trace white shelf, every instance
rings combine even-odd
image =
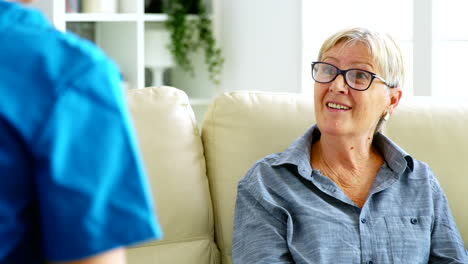
[[[163,22],[167,21],[168,16],[165,14],[147,14],[141,15],[129,13],[115,13],[111,14],[95,13],[67,13],[64,17],[65,22],[122,22],[135,21],[142,20],[146,22]]]
[[[169,19],[166,14],[144,13],[145,5],[145,0],[116,0],[119,4],[117,9],[121,13],[65,13],[65,0],[43,0],[39,8],[46,13],[57,28],[63,31],[67,29],[93,41],[111,58],[117,63],[124,79],[125,85],[129,89],[145,87],[145,62],[149,61],[148,54],[145,50],[145,37],[148,30],[160,30],[164,28],[164,23]],[[195,71],[195,77],[191,76],[177,67],[171,68],[171,83],[167,84],[183,90],[188,94],[198,120],[202,120],[203,115],[215,94],[216,89],[209,80],[204,59],[201,53],[194,55],[193,59]],[[188,19],[195,19],[197,15],[189,15]],[[218,6],[220,0],[207,0],[213,3],[217,2]],[[210,15],[216,21],[214,13]]]
[[[139,16],[140,15],[128,13],[130,14],[116,13],[111,14],[95,13],[69,13],[64,16],[65,23],[66,22],[123,22],[136,21],[141,17]]]

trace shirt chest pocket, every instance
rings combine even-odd
[[[432,217],[428,216],[409,216],[405,217],[385,217],[385,223],[387,228],[390,247],[394,263],[427,263],[429,258],[431,242],[431,235]]]

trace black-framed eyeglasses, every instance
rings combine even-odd
[[[369,71],[358,69],[354,69],[342,70],[331,64],[323,62],[312,62],[311,66],[312,70],[312,77],[316,82],[323,83],[329,83],[335,80],[340,73],[344,78],[346,84],[352,89],[360,91],[364,91],[368,89],[372,83],[375,78],[379,79],[386,85],[391,88],[394,88],[389,85],[384,79],[376,74]]]

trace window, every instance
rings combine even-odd
[[[468,0],[392,0],[362,0],[350,1],[342,0],[328,1],[302,0],[302,70],[302,91],[306,93],[313,93],[313,82],[310,76],[310,62],[316,59],[318,51],[325,38],[339,29],[356,26],[362,26],[390,33],[400,45],[405,62],[406,74],[406,80],[403,89],[405,95],[432,95],[437,96],[454,94],[468,96],[468,85],[461,78],[464,72],[463,66],[468,60],[468,30],[464,29],[468,22],[468,17],[464,13],[468,8]]]
[[[432,0],[433,8],[433,22],[432,69],[432,96],[463,96],[468,97],[468,82],[466,82],[468,57],[468,30],[466,27],[468,24],[468,17],[466,13],[468,9],[468,1],[464,0]]]

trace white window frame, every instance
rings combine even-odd
[[[432,0],[413,0],[413,96],[432,96],[432,46],[433,42],[432,33],[432,21],[433,17],[432,8]]]

